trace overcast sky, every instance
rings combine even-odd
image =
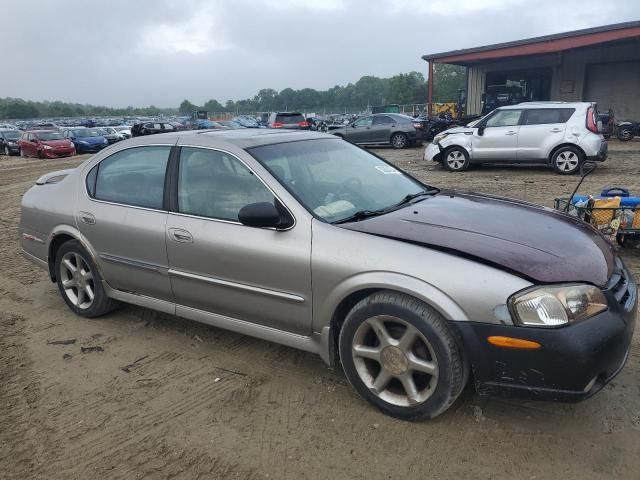
[[[0,95],[36,100],[58,100],[114,106],[177,106],[184,97],[199,104],[213,97],[221,102],[254,96],[260,88],[327,88],[352,82],[367,74],[386,76],[416,70],[426,73],[426,63],[420,58],[423,54],[470,47],[583,28],[640,19],[640,0],[563,0],[195,0],[0,0],[2,63],[0,78]]]

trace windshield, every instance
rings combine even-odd
[[[19,139],[21,135],[21,132],[17,131],[5,131],[1,134],[5,139],[14,140]]]
[[[255,147],[247,150],[261,163],[310,211],[327,222],[338,222],[348,219],[358,212],[375,211],[392,207],[403,201],[407,196],[417,194],[429,188],[410,177],[372,154],[338,138],[299,141]]]
[[[38,139],[42,141],[61,140],[64,138],[61,133],[55,132],[41,132],[36,135]]]
[[[78,137],[96,137],[101,136],[101,134],[97,129],[89,128],[85,128],[87,129],[76,130],[74,131],[74,135]]]

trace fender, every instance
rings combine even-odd
[[[473,158],[472,137],[474,135],[468,134],[456,134],[446,137],[440,141],[438,145],[442,154],[447,148],[454,146],[458,146],[464,148],[469,154],[470,158]]]
[[[323,301],[318,316],[314,316],[314,331],[319,332],[327,325],[341,303],[352,294],[366,289],[381,289],[398,291],[416,297],[434,308],[447,320],[460,321],[468,321],[470,316],[450,297],[435,286],[415,277],[389,271],[372,271],[354,275],[341,281]]]
[[[99,273],[103,279],[105,278],[102,271],[101,266],[98,260],[98,255],[96,251],[85,236],[74,226],[66,224],[59,224],[50,233],[46,241],[47,261],[49,268],[49,272],[52,279],[54,278],[52,259],[50,255],[50,251],[51,245],[55,238],[60,235],[68,235],[81,243],[81,244],[89,254]]]

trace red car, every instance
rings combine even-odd
[[[34,130],[24,132],[18,143],[20,150],[20,156],[25,157],[52,158],[71,156],[76,154],[76,150],[74,144],[69,140],[63,137],[61,133],[51,130]]]

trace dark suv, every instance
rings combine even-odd
[[[145,122],[132,125],[131,132],[133,137],[149,135],[163,133],[167,133],[176,131],[176,129],[171,123],[167,122]]]
[[[277,128],[296,129],[309,130],[310,126],[303,115],[298,112],[274,112],[269,115],[267,123],[268,128]]]
[[[420,143],[426,139],[427,132],[422,122],[406,115],[385,113],[368,115],[360,118],[343,127],[331,130],[329,133],[339,136],[355,144],[372,145],[389,145],[399,149]]]

